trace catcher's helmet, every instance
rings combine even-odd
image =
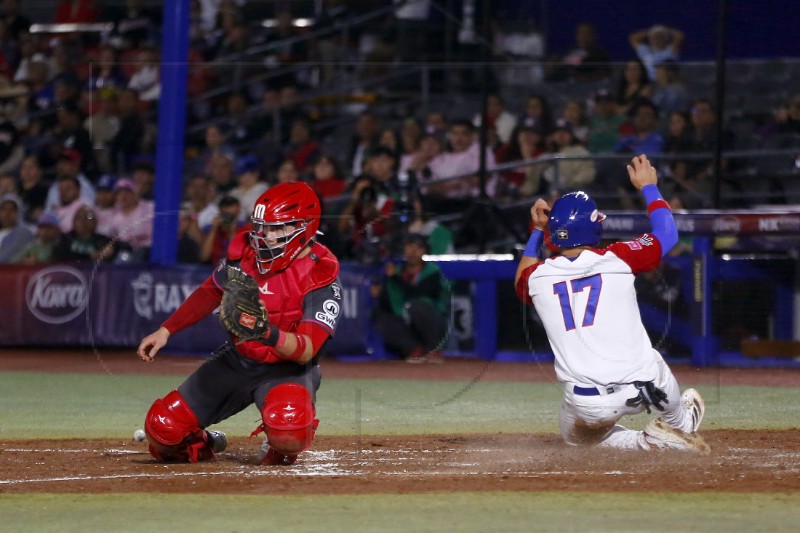
[[[321,208],[319,199],[308,185],[298,182],[279,184],[266,191],[255,203],[251,219],[253,227],[249,233],[250,245],[255,252],[256,264],[260,273],[277,272],[287,268],[301,250],[312,241],[316,234],[320,223]]]
[[[550,238],[553,244],[559,248],[570,248],[580,246],[596,246],[602,237],[602,221],[607,217],[598,211],[596,203],[584,191],[576,191],[564,195],[555,202],[550,212],[549,223]]]

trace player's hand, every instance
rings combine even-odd
[[[658,180],[656,171],[647,158],[643,153],[642,155],[634,157],[629,165],[627,165],[627,168],[631,183],[637,190],[643,189],[646,185],[657,184]]]
[[[550,209],[548,203],[540,197],[531,208],[531,217],[533,222],[534,228],[543,231],[546,227],[549,221]]]
[[[148,362],[152,362],[160,349],[165,346],[170,335],[170,332],[162,326],[156,331],[144,338],[141,342],[137,351],[137,355],[144,361]]]

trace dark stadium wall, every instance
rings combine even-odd
[[[719,2],[710,0],[685,0],[632,2],[628,0],[546,0],[526,2],[506,0],[498,13],[505,20],[532,20],[547,32],[547,54],[569,51],[574,42],[574,29],[579,22],[588,21],[595,25],[599,41],[615,61],[624,61],[634,56],[628,41],[628,33],[657,24],[664,24],[682,30],[686,35],[682,56],[684,60],[706,61],[715,59]],[[781,57],[800,57],[800,50],[796,36],[796,28],[800,27],[800,14],[796,2],[784,0],[729,0],[727,4],[728,22],[727,57],[735,59]]]

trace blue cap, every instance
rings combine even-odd
[[[602,238],[602,222],[606,216],[598,211],[596,203],[584,191],[576,191],[564,195],[555,202],[550,212],[549,225],[550,237],[552,244],[560,248],[570,248],[580,246],[596,246]]]
[[[58,227],[59,223],[59,219],[54,213],[50,212],[44,212],[38,217],[37,222],[37,226],[48,225]]]
[[[114,186],[116,182],[116,177],[109,174],[105,174],[99,178],[96,187],[98,189],[113,190]]]
[[[255,156],[245,156],[240,158],[236,161],[236,165],[235,174],[242,174],[247,172],[251,172],[258,171],[260,167],[260,163],[259,159]]]

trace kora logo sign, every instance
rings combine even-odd
[[[82,313],[86,308],[88,301],[88,284],[84,274],[74,268],[63,266],[55,266],[40,270],[29,281],[26,288],[26,299],[27,307],[34,316],[41,321],[50,324],[61,324],[71,321]]]

